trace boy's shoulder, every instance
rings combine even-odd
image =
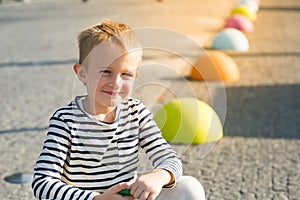
[[[140,100],[132,97],[128,97],[125,101],[122,102],[122,104],[139,104],[142,102]]]
[[[123,107],[138,108],[142,108],[146,106],[141,102],[141,100],[130,97],[128,98],[124,101],[123,100],[122,105]]]
[[[79,112],[78,106],[75,99],[73,100],[69,103],[67,105],[60,107],[54,112],[53,116],[60,117],[64,115],[73,115]]]
[[[129,98],[122,102],[120,109],[120,110],[122,114],[120,115],[128,116],[128,114],[132,115],[136,115],[142,118],[142,117],[147,116],[152,112],[145,106],[141,100],[133,98]]]

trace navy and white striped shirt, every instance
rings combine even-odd
[[[138,166],[138,148],[141,147],[150,159],[154,168],[159,168],[166,169],[172,173],[177,181],[182,172],[182,164],[176,153],[164,139],[161,135],[161,131],[156,125],[149,110],[139,101],[131,98],[121,103],[117,110],[117,116],[114,122],[109,123],[101,121],[88,114],[83,110],[82,101],[83,97],[77,97],[69,105],[57,110],[51,118],[47,138],[45,142],[41,153],[34,170],[34,179],[32,183],[33,192],[37,199],[58,199],[62,200],[73,199],[92,199],[99,192],[101,193],[112,186],[120,182],[132,180]]]

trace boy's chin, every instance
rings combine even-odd
[[[109,107],[115,107],[119,105],[123,100],[124,102],[124,99],[122,98],[113,98],[115,99],[111,99],[109,102],[108,101],[106,105]]]

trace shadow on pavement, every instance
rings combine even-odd
[[[227,102],[227,110],[224,128],[224,136],[256,137],[254,138],[275,138],[296,139],[300,139],[300,84],[295,84],[293,85],[277,85],[267,86],[245,87],[232,87],[226,88]]]
[[[5,67],[35,67],[48,66],[46,67],[57,65],[73,64],[79,61],[75,59],[68,59],[66,60],[55,60],[37,61],[19,62],[6,62],[0,63],[0,68]]]
[[[288,57],[296,57],[300,56],[300,52],[296,51],[291,51],[289,52],[285,51],[283,52],[254,52],[238,53],[229,53],[230,56],[235,57],[262,57],[266,56],[273,57],[283,56]]]
[[[0,135],[3,134],[18,133],[23,133],[35,131],[45,131],[49,128],[47,127],[28,127],[24,128],[14,129],[0,130]]]
[[[286,12],[287,11],[298,12],[300,11],[300,7],[281,7],[277,6],[263,7],[263,6],[259,8],[261,12],[262,11],[282,11]]]

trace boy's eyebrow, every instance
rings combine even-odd
[[[99,65],[98,70],[108,69],[111,69],[115,67],[112,65],[108,65],[106,66],[100,66]],[[131,71],[135,71],[138,67],[134,68],[130,68],[132,69],[126,68],[126,70]]]
[[[113,67],[109,65],[107,66],[100,66],[99,65],[98,70],[109,69],[107,68],[111,68]]]
[[[99,66],[98,70],[99,69],[106,69],[110,67],[111,66]]]

